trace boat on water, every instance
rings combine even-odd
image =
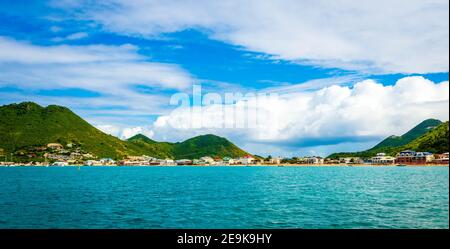
[[[395,166],[399,167],[404,167],[408,165],[405,164],[399,164]]]

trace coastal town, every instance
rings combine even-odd
[[[235,158],[229,157],[214,157],[206,155],[197,159],[189,159],[157,158],[146,155],[136,156],[128,156],[124,159],[119,160],[115,160],[111,158],[99,158],[81,149],[75,145],[70,143],[65,145],[58,143],[50,143],[45,146],[34,147],[30,150],[7,154],[0,150],[0,166],[176,166],[185,165],[208,166],[263,166],[267,165],[286,166],[299,166],[303,165],[320,166],[332,165],[341,166],[348,166],[367,165],[380,166],[433,165],[449,165],[449,153],[435,154],[428,152],[418,152],[410,150],[401,151],[394,156],[387,155],[386,153],[378,153],[374,156],[369,158],[351,157],[345,157],[334,159],[317,156],[310,156],[286,158],[269,156],[265,158],[257,156],[249,155]],[[32,159],[25,162],[19,162],[13,159],[18,156]],[[43,156],[44,160],[31,160],[34,158],[42,158]]]

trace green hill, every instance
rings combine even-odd
[[[174,144],[173,151],[175,158],[186,158],[190,159],[197,158],[204,156],[219,157],[238,157],[243,156],[249,154],[238,147],[226,139],[224,138],[209,134],[195,137],[187,140],[181,143]]]
[[[418,151],[427,151],[433,153],[443,153],[449,151],[449,121],[443,123],[416,139],[407,144],[401,148],[402,150],[406,149]]]
[[[328,156],[329,158],[352,157],[359,157],[366,158],[371,157],[381,152],[385,153],[389,155],[394,155],[400,151],[408,149],[419,151],[426,151],[434,153],[439,153],[448,152],[449,143],[448,141],[449,137],[448,132],[448,121],[444,123],[435,119],[429,119],[424,121],[403,135],[401,136],[392,136],[387,138],[369,150],[358,152],[349,152],[335,153]]]
[[[411,142],[415,139],[421,136],[426,133],[430,130],[436,127],[442,123],[440,120],[434,119],[427,119],[422,122],[406,133],[401,136],[391,136],[385,139],[371,149],[369,150],[375,150],[380,148],[391,147],[396,147],[405,145]]]
[[[226,156],[235,157],[249,154],[224,138],[212,135],[199,136],[180,143],[157,142],[141,134],[135,136],[125,141],[113,136],[106,134],[94,127],[67,108],[54,105],[43,107],[31,102],[22,102],[24,103],[0,106],[0,154],[15,153],[19,156],[23,153],[22,160],[27,160],[25,156],[35,151],[37,147],[44,146],[50,143],[59,143],[64,146],[71,144],[83,151],[99,157],[110,157],[114,159],[120,159],[130,155],[146,155],[158,158],[198,158],[202,156]]]
[[[54,105],[50,105],[45,108],[31,102],[24,102],[24,103],[1,106],[0,111],[0,147],[6,151],[10,152],[14,152],[18,150],[26,150],[32,147],[47,145],[49,143],[59,143],[65,145],[71,142],[84,150],[100,157],[122,158],[127,155],[139,155],[143,151],[138,147],[121,140],[116,137],[105,134],[88,123],[67,108]]]
[[[129,143],[133,144],[138,147],[142,150],[144,154],[157,158],[163,159],[168,158],[174,158],[173,151],[173,146],[171,143],[161,142],[157,142],[141,134],[139,134],[132,137],[127,140]]]
[[[130,142],[148,151],[148,154],[156,154],[163,155],[159,158],[164,158],[166,157],[178,159],[190,159],[199,158],[204,156],[219,157],[239,157],[249,154],[226,139],[221,137],[209,134],[195,137],[179,143],[156,142],[141,134],[139,134],[127,140]]]

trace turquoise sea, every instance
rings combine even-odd
[[[79,170],[75,167],[0,167],[0,228],[449,228],[449,167],[443,167],[189,167],[83,167]]]

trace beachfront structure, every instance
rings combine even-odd
[[[386,156],[386,154],[384,153],[377,153],[376,156],[371,158],[371,163],[374,164],[394,164],[396,158],[391,156]]]
[[[413,164],[413,158],[415,154],[415,151],[409,150],[404,150],[406,151],[401,151],[401,152],[397,154],[395,162],[398,164]]]
[[[54,166],[68,166],[69,165],[68,162],[55,162],[51,165]]]
[[[245,165],[252,164],[253,164],[253,163],[255,160],[255,158],[251,157],[253,156],[247,155],[243,157],[238,159],[238,162]]]
[[[340,163],[349,164],[363,164],[364,162],[365,161],[358,157],[347,157],[345,158],[340,158],[339,161]]]
[[[309,164],[322,164],[324,163],[324,159],[321,157],[311,156],[309,157],[305,157],[306,163]]]
[[[339,159],[337,159],[325,158],[324,160],[324,164],[327,164],[334,165],[332,164],[336,165],[340,163]]]
[[[159,165],[175,165],[175,161],[171,159],[167,158],[165,160],[161,160],[161,164]]]
[[[212,157],[206,156],[202,157],[201,157],[199,161],[200,161],[200,164],[215,164],[215,161]]]
[[[281,164],[282,158],[280,157],[276,157],[274,158],[270,158],[269,161],[270,164]]]
[[[115,165],[116,163],[113,159],[109,158],[102,158],[101,160],[100,158],[100,163],[103,165]]]
[[[100,166],[103,164],[99,161],[95,160],[88,160],[84,163],[88,166]]]
[[[416,152],[416,153],[413,160],[417,164],[424,164],[432,162],[434,158],[433,154],[429,152]]]
[[[192,165],[193,163],[193,161],[189,159],[179,159],[181,160],[177,160],[175,161],[177,165]]]
[[[395,163],[400,164],[407,164],[411,165],[418,164],[424,164],[432,162],[434,158],[432,153],[426,152],[417,152],[410,150],[406,150],[399,153],[398,153],[396,158]]]
[[[434,157],[433,163],[438,164],[449,164],[449,152],[445,152],[447,153],[439,154],[435,154]]]
[[[231,165],[236,163],[236,162],[233,158],[229,157],[225,157],[222,159],[225,164]]]

